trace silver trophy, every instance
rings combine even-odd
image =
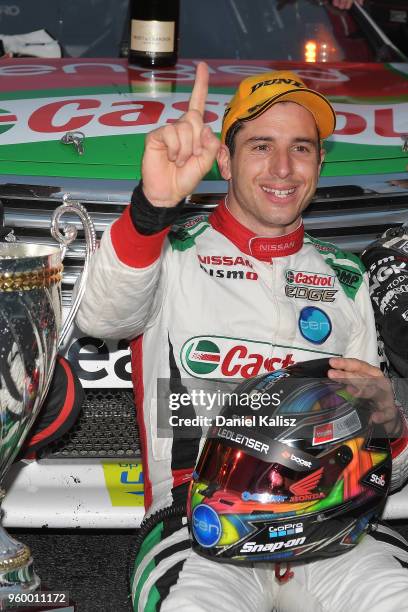
[[[53,372],[58,347],[62,345],[71,325],[84,290],[90,257],[96,247],[96,236],[92,221],[83,206],[77,202],[70,202],[66,195],[65,202],[54,211],[50,232],[60,245],[51,246],[22,243],[0,243],[0,478],[0,487],[8,469],[19,451],[40,409],[47,392]],[[11,537],[0,524],[0,606],[9,593],[27,593],[36,589],[41,582],[34,571],[30,548]],[[61,332],[62,315],[61,284],[63,267],[62,263],[67,247],[76,237],[77,231],[75,225],[63,225],[60,232],[59,225],[61,216],[67,212],[78,215],[83,224],[86,242],[85,264],[79,289]],[[6,492],[0,488],[0,505]]]

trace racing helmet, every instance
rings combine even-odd
[[[375,405],[372,399],[365,399],[352,391],[353,386],[328,379],[328,358],[301,363],[245,381],[232,393],[209,431],[190,485],[187,509],[193,548],[199,553],[214,560],[238,563],[259,561],[290,562],[304,562],[338,555],[352,549],[380,515],[387,495],[391,474],[391,458],[390,443],[383,427],[370,421]]]

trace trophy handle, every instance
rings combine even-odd
[[[90,260],[92,255],[96,249],[97,242],[95,228],[93,222],[84,206],[77,201],[70,200],[70,193],[63,196],[64,203],[55,209],[52,216],[51,227],[51,234],[60,245],[61,251],[61,259],[64,259],[68,246],[77,238],[77,229],[75,225],[69,224],[61,224],[61,233],[59,224],[62,216],[66,213],[73,213],[77,215],[82,223],[84,232],[86,245],[85,262],[78,289],[73,303],[61,331],[58,344],[58,351],[63,345],[65,339],[72,324],[82,298],[85,288]]]

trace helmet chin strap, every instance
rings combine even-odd
[[[275,577],[279,584],[284,584],[286,583],[294,577],[294,573],[290,568],[290,563],[275,563]],[[283,565],[287,566],[285,570],[282,574],[281,570],[281,566]]]

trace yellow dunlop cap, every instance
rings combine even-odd
[[[295,74],[289,71],[273,71],[245,78],[240,84],[235,94],[227,106],[223,119],[221,138],[223,143],[230,127],[238,120],[248,121],[254,119],[266,111],[275,103],[285,101],[295,102],[310,111],[314,117],[322,139],[326,138],[333,133],[336,123],[336,118],[334,110],[330,103],[322,94],[307,88],[303,81]]]

